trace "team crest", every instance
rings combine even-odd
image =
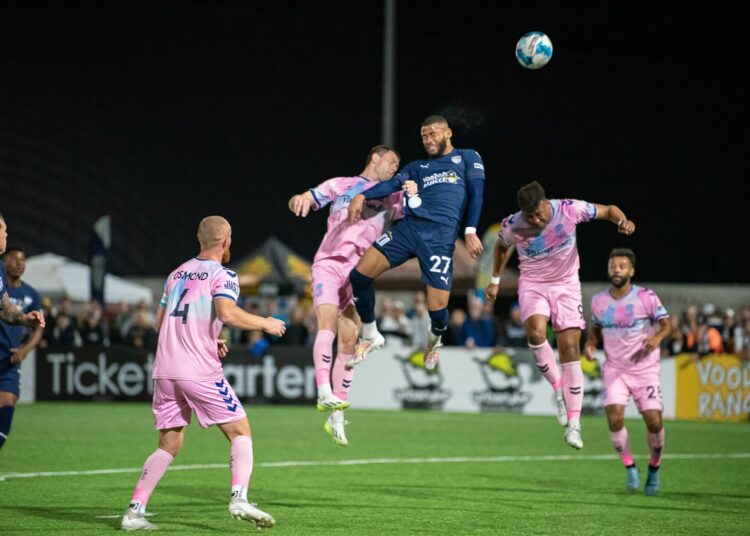
[[[460,164],[462,160],[461,156],[459,155],[451,157],[452,162],[455,164]]]

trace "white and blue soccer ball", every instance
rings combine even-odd
[[[548,63],[552,57],[553,49],[551,41],[547,35],[538,31],[533,31],[526,34],[520,38],[516,46],[516,57],[518,61],[524,68],[531,69],[539,69]]]

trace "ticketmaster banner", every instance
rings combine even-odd
[[[442,350],[440,365],[434,372],[423,368],[423,353],[401,345],[389,345],[375,352],[356,368],[350,398],[353,408],[384,409],[426,409],[464,412],[497,411],[527,414],[555,415],[555,406],[552,391],[537,369],[527,349],[508,349],[498,352],[485,348],[470,350],[449,346]],[[34,380],[35,399],[53,401],[150,401],[152,394],[151,372],[154,359],[153,351],[115,346],[111,347],[90,346],[82,348],[39,349],[32,363],[34,370],[24,367],[24,376]],[[239,350],[233,350],[223,362],[225,374],[240,399],[246,403],[298,404],[314,406],[316,397],[315,376],[310,348],[279,346],[262,358],[254,358]],[[600,414],[604,411],[600,362],[604,357],[600,354],[597,362],[581,361],[585,379],[584,414]],[[675,415],[675,380],[674,359],[662,360],[662,389],[667,419]],[[625,412],[629,416],[638,416],[632,402]]]
[[[117,346],[107,348],[98,346],[88,346],[83,348],[49,349],[39,349],[36,354],[34,375],[36,400],[117,401],[151,401],[152,391],[151,371],[154,359],[153,351]],[[314,369],[309,349],[304,348],[279,346],[263,358],[253,358],[241,351],[232,351],[223,361],[225,374],[242,402],[291,404],[313,404],[316,396]]]
[[[357,368],[350,396],[352,407],[379,409],[427,409],[462,412],[497,411],[544,415],[556,415],[556,406],[551,388],[538,371],[527,349],[506,349],[499,353],[489,348],[468,349],[452,347],[442,348],[439,368],[429,372],[423,368],[424,353],[405,347],[389,346],[374,353]],[[600,363],[604,356],[600,353],[596,362],[581,361],[584,374],[584,414],[603,414],[603,389]],[[674,360],[662,360],[661,378],[665,409],[664,417],[674,418]],[[631,400],[625,414],[630,417],[639,416]]]
[[[677,418],[719,421],[746,421],[750,412],[750,366],[735,355],[711,355],[698,359],[693,355],[686,354],[676,357],[676,372]]]

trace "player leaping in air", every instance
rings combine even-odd
[[[454,247],[461,221],[468,205],[465,239],[470,254],[475,258],[482,253],[482,245],[476,233],[482,206],[485,171],[481,156],[474,150],[454,148],[451,141],[452,132],[444,116],[433,115],[425,119],[421,126],[422,143],[429,158],[410,162],[391,179],[380,184],[355,197],[349,207],[349,218],[352,223],[359,220],[366,201],[387,196],[401,189],[406,180],[416,181],[418,194],[408,196],[404,209],[404,218],[396,224],[391,232],[384,233],[366,252],[350,275],[357,310],[362,320],[361,338],[351,365],[361,362],[370,352],[384,345],[384,337],[378,332],[375,320],[375,298],[373,280],[385,271],[416,256],[419,262],[423,281],[427,286],[427,305],[431,321],[431,330],[425,355],[425,368],[432,369],[437,365],[442,335],[447,328],[449,317],[447,308],[452,282]]]
[[[317,210],[330,204],[326,233],[315,255],[312,270],[313,301],[317,317],[318,329],[313,347],[313,356],[318,394],[317,409],[331,412],[323,427],[338,445],[348,446],[344,428],[345,422],[343,412],[349,406],[348,397],[354,371],[345,366],[354,355],[360,321],[355,309],[348,275],[370,244],[388,228],[394,218],[400,217],[402,193],[398,192],[382,200],[375,200],[368,202],[359,221],[351,226],[347,220],[347,209],[352,198],[382,181],[391,178],[398,168],[399,156],[395,149],[380,144],[370,149],[365,168],[359,175],[332,178],[305,192],[292,197],[287,206],[297,216],[306,217],[311,209]],[[338,336],[335,362],[333,358],[333,341]],[[416,185],[412,183],[409,187],[416,193]]]
[[[584,447],[580,432],[580,417],[583,399],[583,375],[580,363],[580,337],[585,325],[579,276],[579,258],[576,242],[576,226],[594,219],[607,220],[615,224],[619,233],[631,235],[636,227],[617,206],[611,205],[600,205],[578,200],[547,199],[543,188],[536,180],[519,189],[516,199],[521,210],[504,219],[494,249],[494,259],[491,283],[484,292],[488,299],[495,299],[498,293],[501,274],[515,246],[518,251],[520,262],[520,273],[518,291],[522,318],[530,350],[540,371],[554,389],[558,405],[558,419],[561,425],[566,426],[565,442],[577,449]],[[546,327],[550,320],[555,333],[563,373],[559,371],[553,350],[546,339]]]
[[[660,342],[672,331],[668,313],[654,291],[630,283],[635,271],[635,255],[631,249],[620,248],[611,251],[608,263],[608,276],[612,286],[592,297],[591,307],[594,326],[589,332],[584,350],[587,359],[593,359],[597,345],[603,342],[606,359],[603,365],[605,397],[604,403],[612,444],[626,468],[626,489],[633,492],[639,488],[639,476],[628,441],[628,431],[624,424],[624,412],[631,395],[647,426],[647,441],[650,452],[648,475],[644,490],[646,495],[655,495],[659,487],[659,468],[664,446],[664,431],[662,423],[663,402],[660,381]]]

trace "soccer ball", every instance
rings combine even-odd
[[[548,63],[552,56],[553,50],[552,44],[548,36],[542,32],[534,31],[526,34],[520,38],[516,46],[516,57],[518,61],[524,68],[531,69],[539,69]]]

